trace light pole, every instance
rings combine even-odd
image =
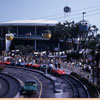
[[[66,17],[65,14],[67,14],[71,12],[71,8],[67,6],[65,6],[63,10],[64,10],[64,17]],[[68,20],[64,18],[64,21],[66,21]]]
[[[83,22],[84,20],[84,14],[86,14],[86,12],[81,13],[83,14]]]

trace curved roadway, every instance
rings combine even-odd
[[[23,83],[27,80],[32,80],[33,79],[37,81],[38,85],[38,89],[37,93],[30,96],[31,95],[25,95],[20,97],[25,97],[25,98],[29,97],[33,98],[31,97],[36,98],[41,98],[39,97],[44,98],[55,98],[53,86],[52,82],[40,74],[35,72],[33,72],[26,70],[15,68],[6,68],[5,71],[6,72],[11,75],[16,77],[21,80],[21,83]]]
[[[15,97],[18,91],[19,91],[20,85],[16,79],[10,76],[0,73],[0,98],[11,98]]]
[[[23,69],[15,68],[17,67],[9,68],[9,67],[7,68],[3,71],[13,76],[17,77],[22,85],[23,85],[23,83],[27,80],[31,80],[33,79],[37,81],[38,85],[38,90],[36,94],[30,95],[22,95],[19,97],[24,98],[86,98],[88,97],[87,92],[82,84],[79,84],[81,83],[71,77],[66,75],[61,77],[56,77],[56,78],[59,82],[61,86],[62,90],[63,91],[59,93],[55,93],[54,90],[54,88],[51,80],[50,80],[46,78],[40,74],[29,70],[24,68],[24,71]]]

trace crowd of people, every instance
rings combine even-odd
[[[20,52],[14,53],[16,52],[10,52],[6,53],[2,55],[1,54],[0,61],[7,61],[12,63],[10,64],[16,65],[23,66],[27,64],[33,64],[31,65],[36,64],[46,64],[56,68],[60,68],[61,67],[62,59],[56,55],[54,55],[50,56],[45,53],[41,52],[35,52],[27,54],[23,54]]]
[[[27,64],[38,64],[42,65],[44,64],[48,66],[49,67],[58,69],[65,68],[73,67],[74,68],[79,67],[82,69],[80,70],[86,71],[92,74],[93,74],[93,66],[92,62],[87,59],[85,59],[85,60],[81,58],[79,59],[74,59],[72,58],[68,59],[66,54],[64,53],[66,52],[60,52],[62,53],[57,52],[51,53],[53,52],[47,52],[49,53],[43,52],[33,52],[28,54],[24,54],[18,51],[19,52],[13,52],[11,51],[7,53],[3,53],[0,58],[0,61],[6,61],[11,62],[12,65],[17,66],[25,66]],[[96,66],[96,63],[93,65]]]

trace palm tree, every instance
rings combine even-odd
[[[57,23],[53,30],[52,35],[50,41],[51,39],[52,47],[50,48],[55,48],[55,44],[58,44],[60,37],[61,39],[62,29],[62,25],[59,21],[58,25]]]
[[[97,68],[97,84],[98,86],[98,82],[100,85],[99,81],[100,83],[99,79],[100,81],[99,76],[99,67],[100,55],[100,34],[98,34],[98,36],[97,34],[95,39],[97,42],[96,47],[97,51],[97,55],[96,59],[97,65],[96,64]]]
[[[69,23],[68,22],[64,23],[58,22],[60,23],[56,24],[56,26],[54,28],[53,33],[51,39],[51,41],[57,43],[55,44],[59,44],[60,41],[63,41],[64,45],[63,47],[66,49],[65,44],[66,46],[66,42],[70,35],[69,32]]]
[[[70,36],[71,41],[72,39],[72,47],[70,47],[74,49],[73,50],[75,49],[75,44],[77,43],[75,43],[77,38],[79,34],[79,28],[77,27],[77,23],[76,25],[74,21],[73,21],[69,24],[71,24],[70,27],[70,32],[69,30]]]
[[[100,55],[100,34],[97,35],[93,37],[92,38],[89,42],[88,47],[88,48],[92,50],[91,53],[92,57],[92,61],[93,67],[92,65],[93,71],[93,83],[94,81],[94,63],[96,60],[96,65],[97,69],[96,67],[97,71],[96,70],[97,74],[97,84],[98,82],[99,72],[98,67],[99,69],[99,63],[100,57],[99,59]],[[97,51],[97,56],[95,60],[95,57]]]
[[[94,68],[95,56],[96,44],[97,44],[95,40],[94,39],[90,41],[88,47],[88,48],[92,50],[91,52],[92,58],[92,62],[93,74],[93,84],[94,82]]]
[[[94,25],[91,27],[92,29],[93,36],[95,33],[97,36],[98,27],[97,29],[96,25]]]
[[[79,38],[79,45],[78,43],[79,47],[78,50],[76,51],[78,51],[83,47],[85,47],[86,50],[86,45],[85,45],[88,39],[88,35],[90,31],[90,26],[88,26],[86,22],[82,23],[84,22],[80,22],[76,24],[76,25],[78,29],[78,34],[77,32],[78,36],[77,34],[78,37],[76,38]],[[85,23],[85,24],[84,25],[84,23]],[[84,50],[84,52],[85,52],[85,51]]]

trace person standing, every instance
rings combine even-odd
[[[58,67],[60,70],[61,66],[61,58],[59,58],[58,61]]]
[[[55,60],[55,67],[57,70],[58,67],[58,63],[56,58]]]

